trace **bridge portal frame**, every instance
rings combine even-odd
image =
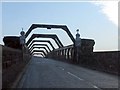
[[[33,43],[38,42],[46,42],[50,44],[53,50],[55,49],[55,48],[52,43],[48,40],[33,40],[28,47],[29,49],[31,47]]]
[[[46,53],[42,50],[34,50],[33,49],[32,54],[35,52],[41,52],[45,55],[43,56],[46,56]]]
[[[39,37],[44,38],[52,38],[57,44],[59,48],[63,47],[63,45],[59,39],[56,34],[32,34],[32,35],[29,39],[26,44],[28,46],[31,41],[35,38],[41,38]]]
[[[47,47],[42,47],[38,46],[40,47],[33,47],[31,51],[32,52],[35,48],[39,48],[40,50],[40,48],[44,49],[48,54],[50,52],[45,48]]]
[[[44,53],[33,53],[33,55],[38,54],[36,55],[41,55],[42,57],[46,57],[42,54]]]
[[[57,29],[61,29],[65,31],[68,35],[72,41],[74,45],[75,41],[75,40],[73,36],[70,31],[66,25],[57,25],[43,24],[32,24],[31,26],[26,33],[25,35],[26,39],[33,29],[34,30],[36,28],[42,28],[53,29],[51,28]]]
[[[33,44],[30,49],[30,52],[34,46],[46,46],[48,49],[50,53],[51,51],[47,44]]]

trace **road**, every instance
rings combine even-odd
[[[18,85],[18,88],[96,88],[96,90],[103,90],[100,88],[118,88],[118,77],[113,75],[110,75],[105,73],[92,70],[81,67],[74,65],[58,61],[50,59],[37,57],[33,57],[30,62],[25,72]]]

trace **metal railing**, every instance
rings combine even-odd
[[[78,50],[75,49],[77,49],[74,45],[74,44],[67,46],[56,49],[55,50],[50,52],[51,53],[48,53],[46,57],[52,58],[56,59],[65,60],[69,62],[75,63],[79,63],[81,60],[82,59],[83,61],[84,56],[88,56],[86,57],[91,56],[92,56],[93,52],[93,47],[95,43],[94,40],[88,39],[82,39],[82,44],[80,49],[79,47],[79,50],[81,52],[77,52]],[[79,60],[80,61],[77,61],[77,57]],[[77,54],[78,53],[78,57],[76,56]]]

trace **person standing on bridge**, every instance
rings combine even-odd
[[[79,63],[80,56],[81,46],[81,40],[79,32],[79,29],[75,30],[77,31],[75,42],[75,50],[76,56],[75,54],[76,58],[76,62]]]

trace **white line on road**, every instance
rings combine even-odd
[[[96,87],[98,86],[93,85],[93,87],[99,89],[97,90],[101,90],[103,89]]]
[[[86,80],[82,79],[79,77],[69,72],[66,72],[69,74],[80,80],[84,81]],[[98,90],[102,90],[101,89],[94,85],[90,83],[88,84],[90,84],[95,88],[97,88]]]
[[[75,77],[80,80],[84,80],[75,75],[69,72],[66,72],[69,74]]]
[[[82,79],[79,77],[75,75],[70,72],[67,72],[68,74],[82,81],[86,81],[83,79]],[[103,90],[101,89],[89,82],[86,83],[88,83],[95,88],[99,90]],[[60,69],[64,70],[64,68],[59,66]]]
[[[97,86],[93,86],[95,88],[99,88]]]

